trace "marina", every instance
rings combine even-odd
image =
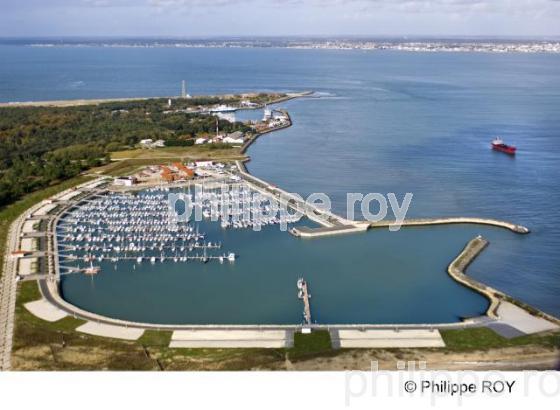
[[[110,325],[122,323],[143,327],[160,326],[179,328],[188,326],[293,326],[298,323],[313,327],[333,324],[343,326],[402,323],[402,311],[377,310],[371,303],[385,300],[394,292],[402,292],[402,285],[390,286],[395,267],[379,264],[396,249],[394,241],[403,241],[403,235],[417,238],[418,232],[399,232],[400,239],[386,230],[376,231],[375,235],[349,235],[334,239],[327,238],[302,242],[279,230],[278,218],[266,213],[275,192],[263,181],[227,173],[188,183],[114,190],[107,180],[102,184],[94,182],[52,202],[56,206],[43,216],[47,225],[57,227],[55,236],[47,240],[47,251],[33,252],[30,257],[47,256],[48,265],[56,267],[58,274],[40,281],[43,291],[59,309],[87,318],[94,317]],[[430,298],[455,307],[447,312],[430,305],[422,305],[426,316],[417,315],[421,323],[434,321],[438,314],[442,325],[462,326],[457,317],[476,317],[484,313],[488,304],[484,297],[462,287],[453,280],[437,275],[433,280],[433,293]],[[455,229],[466,232],[462,239],[450,235],[446,242],[451,253],[481,227],[458,225]],[[297,294],[303,303],[303,314],[287,282],[293,279],[294,265],[306,275]],[[420,267],[417,260],[414,266],[396,267],[401,275],[408,275],[412,287],[417,281],[411,274]],[[314,302],[313,320],[311,315],[309,279],[313,280],[315,292],[322,296]],[[351,291],[353,302],[346,306],[332,303],[338,299]],[[364,255],[377,258],[374,276],[368,263],[354,264],[354,260],[369,261]],[[301,229],[313,223],[309,220],[290,223],[291,228]],[[438,271],[425,264],[421,278],[425,279]],[[505,234],[504,230],[485,233],[490,239]],[[383,280],[386,286],[378,293],[373,282]],[[341,265],[340,254],[354,267],[350,270]],[[420,303],[425,294],[419,293],[415,303]],[[357,310],[351,307],[356,304],[368,308]],[[206,294],[213,294],[212,303],[208,303]],[[177,199],[171,207],[167,196]],[[473,298],[470,307],[464,304],[468,298]],[[239,298],[246,300],[244,304],[235,303]],[[192,218],[198,212],[200,223]],[[440,234],[451,231],[442,227]],[[436,263],[446,265],[445,258]],[[190,218],[184,211],[191,208]],[[254,229],[257,222],[261,230]],[[424,252],[434,251],[428,247]]]
[[[119,262],[132,261],[137,265],[146,262],[152,263],[175,262],[235,262],[237,255],[232,249],[224,252],[220,239],[211,238],[200,229],[200,225],[193,221],[197,215],[220,224],[221,229],[246,229],[259,230],[268,225],[277,225],[283,220],[287,223],[297,222],[293,215],[285,215],[284,219],[273,211],[272,198],[251,190],[248,185],[242,183],[224,184],[217,183],[197,184],[191,192],[191,187],[171,189],[167,187],[149,188],[139,192],[107,192],[90,197],[63,214],[57,226],[57,239],[61,275],[80,272],[90,275],[98,274],[101,268],[92,264],[105,261],[113,264],[116,271]]]

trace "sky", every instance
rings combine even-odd
[[[430,36],[560,36],[560,0],[264,0],[0,0],[0,37],[77,36],[136,37],[141,36],[182,37],[245,36],[297,36],[314,35],[337,36],[349,35],[372,36],[403,36],[407,35]]]

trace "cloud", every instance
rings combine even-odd
[[[273,7],[312,8],[322,9],[337,8],[349,8],[353,10],[380,10],[396,12],[452,13],[461,12],[470,12],[512,14],[517,14],[522,12],[539,10],[545,12],[560,9],[560,0],[264,0],[122,0],[25,0],[21,1],[5,0],[0,0],[0,6],[4,13],[11,10],[39,8],[43,9],[56,7],[61,8],[121,8],[125,7],[138,8],[154,8],[162,10],[199,9],[244,6],[250,6],[256,9],[265,9]]]
[[[417,33],[450,34],[559,35],[560,0],[19,0],[0,0],[0,35],[39,33],[110,35],[131,34],[150,35],[206,35],[215,33],[236,35],[305,34],[370,34],[390,33],[413,34]]]
[[[385,9],[437,11],[465,9],[475,10],[502,11],[513,11],[518,8],[524,9],[545,7],[553,5],[557,6],[560,0],[267,0],[264,5],[285,6],[295,5],[321,7],[344,6],[381,7]],[[262,7],[264,2],[254,0],[147,0],[149,5],[160,8],[206,7],[211,7],[250,4]]]

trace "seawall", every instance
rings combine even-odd
[[[535,317],[544,319],[560,326],[560,319],[522,302],[504,293],[482,283],[466,275],[465,272],[468,267],[485,248],[489,245],[489,241],[479,235],[467,243],[467,244],[460,254],[454,259],[448,267],[448,273],[454,280],[486,297],[490,303],[486,313],[489,318],[499,320],[498,309],[503,301],[515,305]]]
[[[443,218],[430,218],[406,219],[403,221],[402,226],[427,226],[434,225],[457,224],[473,224],[494,226],[504,228],[520,234],[527,234],[531,231],[527,227],[509,222],[495,219],[472,217],[447,217]],[[372,228],[389,227],[395,224],[391,221],[381,221],[379,222],[362,222]]]

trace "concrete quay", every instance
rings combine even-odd
[[[379,329],[360,330],[352,329],[350,330],[333,330],[330,332],[332,342],[334,347],[345,348],[438,348],[445,347],[445,344],[438,329],[405,329],[401,330]]]
[[[296,211],[301,212],[310,219],[325,228],[334,228],[339,227],[341,228],[356,227],[354,222],[346,219],[331,212],[322,210],[309,204],[293,194],[287,192],[282,189],[256,177],[248,173],[244,164],[240,161],[236,161],[239,175],[251,188],[266,195],[271,196],[281,203]],[[336,232],[336,229],[331,230]]]
[[[337,225],[339,226],[321,227],[317,228],[303,227],[291,228],[290,232],[293,236],[301,238],[314,238],[345,234],[354,234],[367,231],[369,227],[358,225]]]
[[[179,330],[173,332],[169,346],[171,348],[285,348],[293,346],[293,332],[286,330],[253,330],[249,329],[229,330],[214,330]]]

